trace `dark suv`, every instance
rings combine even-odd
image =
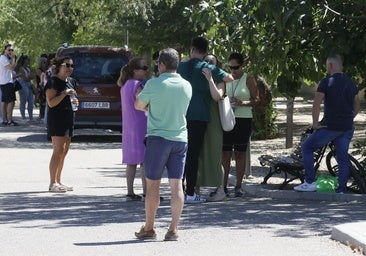
[[[97,128],[95,127],[117,130],[121,131],[122,120],[121,107],[120,88],[115,84],[118,78],[122,67],[127,64],[132,57],[132,53],[124,48],[101,46],[71,46],[59,48],[56,54],[57,57],[62,56],[70,56],[74,64],[74,69],[72,77],[76,79],[78,83],[77,92],[77,96],[79,100],[79,110],[76,112],[75,123],[75,128]]]

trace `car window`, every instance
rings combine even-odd
[[[124,55],[115,54],[97,53],[82,53],[78,52],[70,55],[73,60],[75,66],[74,71],[72,76],[80,83],[116,83],[120,73],[121,68],[128,63],[128,57]]]

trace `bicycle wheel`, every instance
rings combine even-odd
[[[350,169],[350,176],[353,177],[354,181],[349,188],[350,189],[358,193],[365,194],[366,192],[366,174],[364,169],[361,165],[356,159],[351,156],[350,157],[350,164],[351,162]]]
[[[327,154],[326,159],[326,164],[328,171],[332,176],[337,177],[338,175],[338,164],[337,162],[333,151],[331,151]]]
[[[366,172],[359,162],[353,157],[354,156],[349,155],[350,166],[350,170],[349,174],[350,176],[349,181],[347,184],[347,188],[357,193],[366,193]],[[337,177],[339,169],[338,164],[336,160],[335,153],[334,151],[331,151],[327,154],[326,159],[326,165],[328,170],[331,175]]]

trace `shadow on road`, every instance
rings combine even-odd
[[[182,217],[182,229],[199,229],[207,226],[220,228],[247,229],[251,228],[270,229],[274,225],[280,225],[281,228],[277,228],[277,237],[309,237],[309,230],[320,235],[330,235],[331,227],[344,222],[364,220],[364,204],[352,203],[352,211],[348,203],[308,201],[304,202],[264,198],[243,197],[239,199],[230,197],[227,201],[215,203],[208,203],[197,205],[185,205]],[[19,226],[25,225],[30,228],[36,227],[48,229],[63,227],[101,226],[106,224],[125,223],[131,223],[136,222],[136,227],[143,222],[145,215],[143,202],[125,202],[123,195],[115,195],[99,196],[97,190],[106,189],[102,187],[94,187],[96,195],[53,194],[43,191],[4,193],[0,195],[0,200],[2,204],[0,215],[0,224],[9,224],[13,223]],[[168,222],[170,217],[170,207],[169,194],[162,194],[167,200],[162,201],[158,213],[159,222]],[[166,183],[162,191],[168,191]],[[83,247],[89,244],[78,244]],[[34,226],[30,224],[34,221]]]

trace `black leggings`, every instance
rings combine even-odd
[[[186,160],[184,172],[184,177],[186,180],[186,194],[192,196],[194,192],[197,181],[198,165],[198,160],[200,152],[202,147],[207,126],[207,122],[201,121],[187,121],[188,137],[188,147]]]

